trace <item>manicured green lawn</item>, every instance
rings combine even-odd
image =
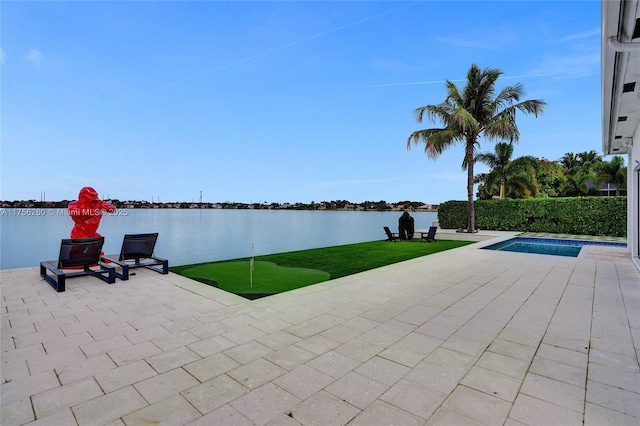
[[[248,258],[235,260],[192,265],[174,266],[171,271],[246,297],[253,298],[282,292],[328,280],[403,261],[466,245],[472,243],[465,241],[440,241],[429,243],[419,241],[394,243],[383,241],[374,241],[362,243],[259,256],[255,258],[252,287],[250,281],[250,263]]]
[[[282,267],[273,262],[255,261],[252,281],[250,270],[250,261],[231,261],[206,264],[184,270],[181,275],[207,283],[213,283],[221,289],[238,294],[263,293],[278,293],[328,280],[331,277],[329,273],[321,270],[295,267]]]

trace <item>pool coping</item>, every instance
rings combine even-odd
[[[582,247],[587,246],[597,246],[614,247],[627,248],[627,244],[626,241],[607,241],[591,239],[593,240],[566,238],[537,237],[518,235],[511,238],[501,240],[488,245],[483,246],[482,248],[487,249],[514,240],[518,240],[524,243],[553,244],[563,246],[571,246],[573,247],[578,246]]]
[[[505,251],[517,253],[558,256],[579,258],[583,252],[587,252],[586,247],[595,247],[599,249],[596,255],[614,256],[618,257],[621,253],[607,251],[606,249],[616,249],[625,253],[627,252],[627,243],[616,241],[588,240],[568,238],[555,238],[523,236],[520,235],[483,245],[480,249],[500,251]],[[524,250],[508,248],[513,244],[517,244],[519,240],[525,244],[530,244],[534,246]],[[544,247],[558,247],[558,249],[551,249],[552,253]],[[595,251],[591,250],[589,254],[593,255]],[[560,247],[567,247],[567,249],[560,249]]]
[[[558,239],[563,240],[571,240],[594,241],[604,242],[627,243],[627,237],[605,236],[579,235],[569,234],[540,233],[528,232],[524,232],[516,235],[517,237],[538,238]]]
[[[504,238],[523,237],[540,238],[563,239],[582,240],[586,241],[627,242],[627,237],[605,236],[582,235],[561,233],[526,232],[512,231],[480,230],[476,233],[471,234],[458,232],[454,229],[439,228],[436,235],[436,239],[451,240],[463,240],[479,242],[485,242],[490,240],[492,243]],[[415,230],[419,232],[422,230]]]
[[[622,242],[626,243],[627,239],[623,237],[603,236],[595,236],[568,234],[541,233],[509,231],[481,230],[474,234],[460,233],[453,229],[446,229],[439,228],[435,238],[446,240],[460,240],[473,241],[476,243],[471,245],[474,249],[481,249],[486,246],[498,243],[512,238],[519,237],[562,239],[570,239],[590,241],[617,242]],[[628,247],[603,246],[599,245],[585,245],[579,254],[578,259],[608,260],[613,261],[632,261]]]

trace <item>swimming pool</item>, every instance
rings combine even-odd
[[[511,239],[490,245],[482,248],[492,250],[554,255],[573,257],[577,257],[583,245],[596,245],[607,246],[626,247],[626,243],[597,241],[567,240],[544,238],[516,237]]]

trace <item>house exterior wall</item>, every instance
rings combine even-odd
[[[603,140],[603,154],[608,155],[622,155],[625,150],[627,157],[627,238],[628,250],[636,267],[640,270],[640,133],[638,125],[640,121],[640,111],[637,107],[640,96],[640,88],[636,87],[634,94],[624,90],[624,84],[638,81],[640,73],[640,38],[637,34],[637,26],[640,21],[640,0],[601,0],[602,17],[601,24],[601,57]],[[631,146],[626,150],[627,137],[632,140]],[[625,120],[619,120],[623,115]]]
[[[627,244],[630,249],[632,258],[637,268],[640,270],[640,127],[637,128],[633,138],[633,144],[628,155],[627,180]]]

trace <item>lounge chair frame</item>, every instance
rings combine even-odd
[[[168,274],[168,260],[154,256],[154,251],[155,245],[158,237],[158,233],[149,233],[145,234],[125,234],[123,241],[121,250],[119,254],[101,256],[103,262],[112,262],[116,268],[116,276],[122,280],[129,280],[129,270],[135,268],[146,268],[162,274]],[[122,272],[117,272],[119,268]]]
[[[421,236],[421,241],[434,242],[438,242],[435,238],[436,233],[437,231],[437,227],[435,226],[431,226],[428,231],[429,232],[420,232]]]
[[[100,256],[104,240],[103,236],[98,238],[64,239],[61,242],[60,254],[58,260],[44,261],[40,263],[40,276],[58,292],[64,292],[66,289],[66,279],[81,276],[94,276],[109,284],[115,283],[116,273],[115,268],[100,261]],[[54,276],[49,275],[50,271]]]
[[[386,241],[393,242],[399,241],[400,240],[400,236],[399,233],[392,233],[389,227],[387,226],[383,226],[384,230],[387,237]]]

